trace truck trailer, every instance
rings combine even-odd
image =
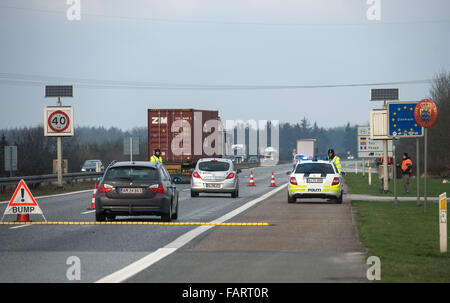
[[[223,127],[217,111],[189,109],[148,109],[148,160],[152,156],[155,149],[160,149],[164,165],[172,177],[178,176],[184,181],[189,180],[191,173],[191,169],[194,168],[199,159],[209,157],[222,157],[223,151]]]
[[[297,147],[296,151],[297,155],[300,155],[309,159],[310,159],[314,158],[315,154],[315,145],[316,139],[304,139],[300,140],[297,140]]]

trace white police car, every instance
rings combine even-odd
[[[342,203],[343,195],[343,181],[342,177],[338,172],[335,166],[329,161],[312,159],[300,161],[296,164],[292,172],[287,172],[290,175],[288,187],[288,203],[295,203],[297,198],[313,198],[332,199],[338,203]]]

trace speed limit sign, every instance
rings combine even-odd
[[[66,107],[58,106],[56,107],[46,107],[44,110],[44,136],[73,136],[74,134],[73,111],[73,107]]]

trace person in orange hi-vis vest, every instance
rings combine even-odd
[[[410,193],[410,177],[412,173],[412,169],[413,165],[412,161],[406,152],[403,155],[403,159],[401,163],[396,165],[401,167],[402,178],[403,180],[403,185],[406,193]]]

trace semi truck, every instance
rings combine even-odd
[[[296,151],[297,155],[300,155],[309,159],[310,159],[314,158],[315,154],[315,145],[316,139],[300,139],[302,140],[297,140],[297,147]]]
[[[191,169],[194,168],[199,159],[209,157],[222,157],[223,153],[223,126],[219,116],[218,111],[210,110],[182,109],[148,109],[148,160],[152,156],[155,149],[160,149],[164,165],[172,177],[180,177],[183,183],[190,179]]]

